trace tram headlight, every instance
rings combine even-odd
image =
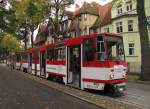
[[[110,79],[114,79],[114,69],[110,69],[110,74],[109,75]]]
[[[114,74],[112,73],[109,75],[111,80],[112,79],[114,78]]]
[[[126,72],[125,72],[122,74],[123,78],[126,78]]]

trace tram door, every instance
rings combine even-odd
[[[74,87],[80,87],[80,83],[81,73],[81,46],[76,46],[72,47],[68,47],[68,51],[67,55],[68,54],[67,63],[68,67],[67,65],[68,71],[68,83],[72,84]]]
[[[41,71],[40,70],[41,74],[39,75],[44,76],[45,76],[46,68],[46,56],[45,51],[41,51],[43,52],[40,52],[40,67],[41,67],[40,69]]]
[[[30,53],[29,56],[29,72],[32,73],[32,53]]]

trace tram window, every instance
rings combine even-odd
[[[104,61],[106,56],[105,53],[105,48],[104,41],[102,36],[98,36],[97,39],[97,51],[96,49],[97,55],[97,60],[103,61],[103,59]]]
[[[95,53],[94,44],[94,40],[92,38],[88,38],[84,40],[84,60],[87,61],[93,61],[94,59],[94,51]]]
[[[28,55],[26,54],[22,54],[22,58],[24,59],[28,59]]]
[[[66,50],[64,46],[61,51],[61,55],[62,61],[65,61],[66,57]]]
[[[62,48],[55,49],[55,60],[58,61],[65,61],[66,57],[65,59],[66,55],[65,47],[60,47]]]
[[[47,58],[49,61],[53,61],[54,59],[54,50],[52,49],[48,49],[47,52]]]
[[[16,56],[16,61],[20,61],[21,59],[21,57],[18,53]]]
[[[117,61],[120,60],[124,60],[124,56],[123,43],[122,39],[117,37],[105,37],[105,39],[107,43],[106,42],[107,50],[107,60],[113,60]]]

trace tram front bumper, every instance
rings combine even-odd
[[[121,93],[125,94],[126,88],[126,83],[121,83],[117,84],[113,84],[114,91],[117,93]]]

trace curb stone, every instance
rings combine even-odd
[[[67,86],[64,85],[56,82],[50,81],[34,76],[30,74],[19,71],[16,71],[19,73],[30,79],[31,79],[37,82],[50,87],[67,94],[77,98],[79,99],[87,102],[93,104],[102,108],[109,109],[142,109],[141,107],[129,104],[115,99],[108,97],[100,95],[93,94],[85,91],[80,90]]]

